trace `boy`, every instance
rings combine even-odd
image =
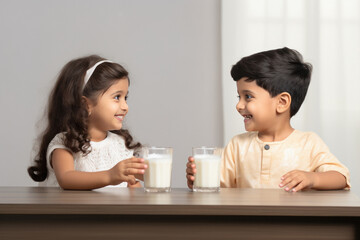
[[[222,157],[221,187],[260,188],[283,188],[287,191],[295,192],[305,188],[322,189],[337,189],[350,188],[348,169],[339,162],[335,156],[330,153],[327,147],[315,133],[298,131],[292,128],[290,120],[298,111],[305,98],[310,81],[312,68],[310,64],[304,63],[301,54],[288,48],[283,48],[259,53],[243,58],[233,66],[231,72],[232,77],[236,82],[239,101],[235,108],[244,118],[245,128],[247,132],[236,136],[230,141],[224,150]],[[187,174],[188,187],[192,188],[196,170],[193,157],[189,157],[186,170]]]

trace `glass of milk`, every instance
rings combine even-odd
[[[220,191],[220,172],[221,152],[221,148],[202,147],[200,148],[193,148],[193,155],[194,161],[196,168],[196,172],[194,175],[195,178],[193,186],[193,192],[216,192]]]
[[[145,170],[144,177],[144,188],[145,192],[170,192],[171,188],[171,183],[172,161],[173,149],[166,147],[145,147],[141,150],[141,154],[144,159],[145,163],[149,167]]]

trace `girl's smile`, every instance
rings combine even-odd
[[[89,119],[89,131],[91,138],[100,139],[100,140],[106,137],[107,131],[118,130],[122,128],[122,124],[125,117],[128,111],[127,99],[129,82],[127,78],[123,78],[125,79],[120,79],[116,82],[105,92],[99,96],[96,103],[90,103],[90,107],[89,110],[90,114]]]
[[[115,119],[116,118],[121,122],[122,122],[126,114],[117,114],[119,115],[115,115]]]

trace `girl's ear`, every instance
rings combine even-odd
[[[91,114],[91,110],[92,112],[93,105],[91,101],[91,100],[84,96],[82,96],[82,101],[84,105],[85,105],[88,112],[89,117]]]
[[[285,92],[281,93],[277,96],[278,101],[276,111],[280,114],[285,112],[288,111],[290,112],[291,99],[291,95],[289,93]]]

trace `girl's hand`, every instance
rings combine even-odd
[[[308,188],[312,188],[315,184],[316,178],[316,173],[314,172],[309,172],[298,170],[293,170],[281,177],[281,182],[279,185],[279,187],[283,188],[287,191],[297,192],[297,191]]]
[[[110,185],[116,185],[121,183],[122,182],[127,182],[131,185],[133,185],[137,182],[134,175],[143,174],[148,165],[144,164],[144,159],[140,158],[136,158],[134,157],[132,158],[121,161],[112,168],[108,170],[109,175],[110,179]]]
[[[130,188],[141,188],[142,186],[140,182],[138,181],[135,183],[137,184],[131,185],[129,183],[127,187]]]
[[[194,159],[193,157],[189,157],[188,160],[186,171],[187,184],[190,189],[194,188],[193,187],[193,183],[195,179],[194,175],[196,172],[196,168],[194,163]]]

